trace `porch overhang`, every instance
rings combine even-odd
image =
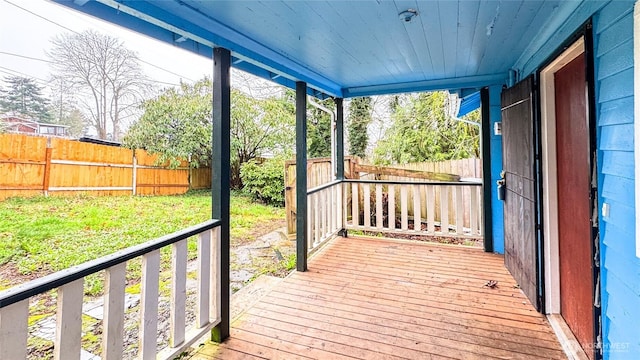
[[[216,1],[80,0],[52,0],[58,3],[209,58],[215,46],[231,50],[232,66],[293,89],[296,82],[306,82],[309,95],[322,98],[327,96],[343,98],[407,92],[472,88],[505,84],[510,70],[518,64],[526,65],[526,54],[535,54],[536,50],[575,9],[582,2],[552,1],[531,1],[491,2],[481,5],[479,1],[360,1],[356,2],[340,1],[277,1],[266,3],[255,1]],[[410,19],[399,18],[399,13],[413,9],[418,15]]]

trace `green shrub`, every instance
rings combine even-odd
[[[251,195],[255,199],[259,200],[269,205],[280,206],[284,206],[284,160],[280,159],[270,159],[259,164],[255,160],[242,164],[240,174],[244,191]]]

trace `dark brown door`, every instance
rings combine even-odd
[[[535,213],[534,142],[533,99],[533,78],[530,76],[514,86],[502,92],[503,168],[505,172],[506,190],[504,205],[505,264],[520,286],[522,290],[536,308],[540,311],[540,304],[538,300],[537,249],[535,222]]]
[[[589,356],[593,357],[592,346],[594,341],[593,300],[593,270],[591,238],[591,216],[590,193],[591,185],[589,128],[587,119],[585,58],[582,54],[555,73],[555,92],[557,145],[558,212],[559,232],[559,255],[561,314],[570,328]]]

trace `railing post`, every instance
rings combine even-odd
[[[229,270],[230,264],[230,211],[230,128],[231,120],[230,111],[231,105],[230,100],[230,75],[231,55],[229,50],[222,48],[214,48],[213,106],[213,122],[212,141],[213,145],[212,160],[212,218],[221,220],[219,258],[220,269],[219,273],[220,311],[221,317],[219,323],[212,332],[212,340],[219,342],[225,340],[229,335],[230,314],[229,310],[230,296]]]
[[[306,95],[307,87],[306,83],[297,81],[296,86],[296,206],[296,239],[297,271],[307,271],[307,247],[308,241],[306,237],[307,221],[307,148],[307,117],[306,113],[307,101]],[[319,226],[316,222],[315,226]]]

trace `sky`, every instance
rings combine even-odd
[[[142,63],[143,72],[154,82],[158,89],[177,84],[181,81],[194,82],[206,76],[212,77],[213,69],[213,60],[203,57],[162,42],[65,7],[47,0],[0,0],[0,85],[3,85],[2,79],[7,76],[21,76],[33,78],[41,86],[45,88],[45,95],[50,95],[51,71],[47,52],[51,47],[51,39],[57,35],[72,32],[80,32],[91,29],[120,39],[127,48],[135,50]],[[253,96],[261,97],[273,95],[275,84],[240,71],[233,70],[231,80],[233,86]],[[375,118],[383,119],[387,117],[388,108],[385,102],[375,101],[377,111],[373,114]],[[373,144],[383,135],[385,126],[371,126],[369,131]]]
[[[181,79],[190,82],[212,75],[213,69],[212,60],[183,50],[75,11],[46,0],[0,0],[0,77],[17,75],[35,78],[40,85],[47,86],[51,76],[51,71],[47,62],[42,60],[48,60],[46,53],[51,46],[50,40],[56,35],[71,31],[80,32],[91,29],[119,38],[127,48],[137,51],[145,73],[160,87],[179,83]]]

